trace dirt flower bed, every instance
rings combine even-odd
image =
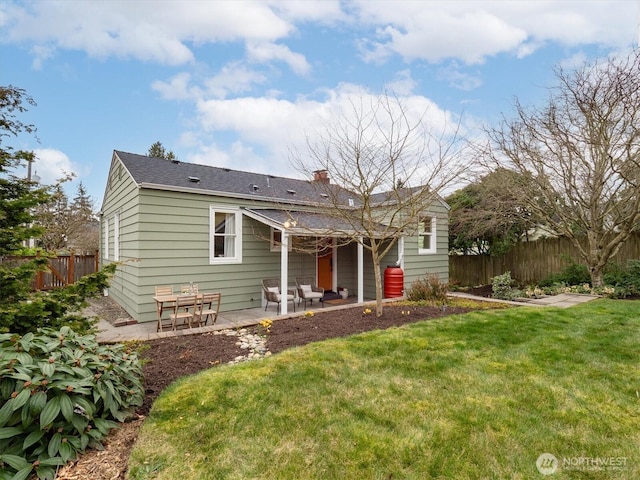
[[[143,405],[137,410],[137,418],[112,432],[107,439],[105,450],[88,452],[59,470],[57,480],[113,480],[125,478],[129,453],[137,437],[137,433],[153,402],[168,385],[180,377],[230,362],[244,353],[237,344],[237,337],[209,333],[166,338],[142,343],[140,356],[146,361],[143,368],[145,377],[145,397]],[[364,307],[353,307],[328,311],[314,310],[313,315],[274,321],[267,336],[267,347],[270,352],[276,353],[288,348],[336,337],[341,337],[372,330],[379,330],[427,319],[433,319],[474,310],[474,308],[450,307],[410,307],[392,304],[384,306],[382,317],[376,317],[372,307],[367,314]],[[251,333],[266,334],[264,327],[257,326],[249,329]],[[106,310],[100,310],[100,304],[91,304],[99,315],[108,315]],[[123,312],[113,312],[119,316]]]

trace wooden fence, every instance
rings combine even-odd
[[[93,254],[76,254],[72,251],[68,254],[61,254],[56,257],[48,258],[48,271],[44,271],[38,272],[32,284],[33,290],[48,290],[65,286],[74,283],[84,276],[97,272],[99,268],[99,261],[98,250]],[[4,264],[14,265],[37,258],[36,256],[6,256],[0,260]]]
[[[567,238],[548,238],[516,245],[510,252],[501,256],[477,255],[449,255],[449,276],[450,282],[464,286],[473,286],[490,284],[493,277],[510,271],[512,277],[522,284],[534,284],[556,273],[560,272],[568,265],[567,258],[571,258],[578,263],[584,263],[579,257],[576,249]],[[611,262],[624,263],[631,259],[640,259],[640,232],[632,235]]]

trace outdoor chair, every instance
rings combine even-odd
[[[177,330],[178,323],[180,320],[182,326],[187,326],[192,327],[192,322],[193,322],[197,305],[197,294],[189,294],[187,295],[178,295],[175,302],[173,314],[168,315],[172,323],[172,329]]]
[[[187,285],[181,285],[180,293],[184,294],[197,294],[199,288],[198,284],[192,284],[194,283]]]
[[[221,298],[221,293],[203,293],[196,309],[195,315],[195,319],[194,319],[198,326],[206,325],[208,321],[209,317],[211,317],[212,325],[216,322],[220,306]]]
[[[166,324],[162,323],[168,320],[162,318],[162,312],[166,309],[173,309],[175,305],[175,302],[169,301],[164,301],[158,302],[157,300],[156,307],[158,310],[158,318],[157,331],[163,331],[163,328],[167,328],[172,327],[172,322]],[[155,297],[170,297],[174,296],[173,288],[172,284],[168,286],[155,286]]]
[[[277,313],[280,313],[280,305],[283,297],[280,286],[280,280],[277,278],[268,278],[262,280],[264,294],[266,299],[265,312],[270,302],[271,303],[277,303]],[[292,302],[293,306],[293,311],[295,312],[295,290],[287,290],[285,298],[287,302]]]
[[[304,308],[307,309],[307,301],[312,305],[314,299],[318,300],[324,308],[323,298],[324,296],[324,288],[315,286],[315,281],[313,277],[296,277],[296,283],[299,301],[299,303],[304,301]]]
[[[170,286],[155,286],[155,296],[169,296],[174,294],[172,285],[168,285]]]

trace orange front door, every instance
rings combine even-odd
[[[324,255],[318,255],[317,259],[318,281],[318,286],[323,288],[327,291],[332,290],[332,252],[330,248]]]

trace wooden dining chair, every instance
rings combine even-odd
[[[168,285],[170,286],[155,286],[155,296],[165,296],[172,295],[174,294],[172,285]]]
[[[184,294],[197,294],[199,289],[199,285],[197,284],[192,284],[194,283],[187,285],[181,285],[180,293]]]
[[[198,326],[207,325],[210,316],[213,324],[217,321],[221,300],[221,293],[202,293],[200,301],[199,299],[194,321]]]
[[[167,321],[163,316],[163,312],[170,309],[173,310],[176,302],[168,301],[160,301],[156,300],[156,307],[158,310],[158,318],[157,331],[162,332],[164,328],[172,327],[172,323],[169,319],[167,324],[165,326],[164,322]],[[173,288],[172,284],[167,286],[155,286],[155,297],[169,297],[174,295]]]
[[[172,329],[177,331],[178,323],[181,322],[181,326],[187,326],[191,327],[194,319],[197,303],[197,294],[190,294],[188,295],[177,295],[173,313],[169,315],[172,323]]]

